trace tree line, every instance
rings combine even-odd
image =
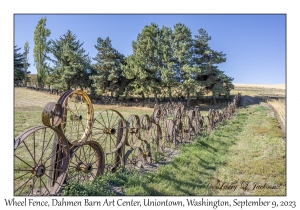
[[[103,95],[110,95],[119,98],[126,98],[134,95],[143,98],[153,96],[158,103],[159,97],[168,97],[171,102],[174,96],[187,98],[188,105],[191,97],[200,97],[211,91],[214,100],[222,95],[229,98],[230,90],[234,88],[232,83],[233,79],[217,68],[219,63],[226,62],[226,54],[211,49],[208,42],[212,39],[205,30],[200,28],[194,38],[189,28],[182,23],[178,23],[172,28],[164,26],[160,28],[154,23],[145,26],[132,43],[133,53],[126,57],[112,46],[109,36],[103,40],[100,36],[94,46],[97,50],[96,56],[92,59],[83,47],[83,42],[77,39],[76,35],[69,30],[57,39],[49,39],[51,32],[46,26],[46,18],[40,18],[34,32],[34,64],[37,70],[37,86],[42,88],[46,87],[61,90],[74,89],[78,88],[90,90],[90,96],[96,98]],[[14,45],[14,77],[15,83],[22,83],[26,86],[29,72],[27,70],[29,65],[27,56],[29,51],[28,41],[24,46],[24,53],[19,53],[20,48]]]

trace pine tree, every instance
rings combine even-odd
[[[57,82],[53,86],[58,89],[68,89],[80,87],[82,89],[90,86],[89,74],[91,70],[90,69],[90,59],[82,47],[83,43],[76,39],[76,35],[72,34],[72,32],[68,30],[67,33],[62,36],[60,36],[59,40],[51,40],[51,44],[50,49],[51,52],[54,56],[56,60],[54,61],[55,65],[53,71],[52,78]]]
[[[14,46],[14,79],[15,85],[19,85],[24,78],[23,67],[24,67],[23,62],[23,57],[22,53],[17,52],[22,48],[17,48],[17,46]]]
[[[48,69],[49,68],[47,63],[46,62],[48,58],[47,54],[48,52],[48,47],[49,43],[47,40],[51,33],[49,29],[45,28],[46,24],[46,18],[41,18],[38,22],[38,23],[34,32],[34,44],[35,42],[34,51],[34,60],[37,70],[37,78],[38,86],[43,87],[44,87],[46,80]]]
[[[194,66],[192,58],[193,54],[192,49],[193,45],[193,41],[192,37],[191,32],[184,24],[178,23],[174,27],[173,38],[172,43],[173,51],[173,55],[175,62],[176,76],[179,77],[182,89],[187,97],[187,106],[190,107],[190,96],[197,84],[196,75],[200,73],[201,69],[197,66]]]
[[[143,100],[145,98],[145,94],[153,94],[157,103],[158,101],[158,94],[160,93],[161,85],[161,54],[159,46],[159,41],[160,31],[158,27],[154,22],[149,25],[145,26],[140,34],[138,34],[137,40],[132,42],[133,54],[127,57],[126,61],[126,65],[122,65],[123,72],[126,78],[131,81],[127,88],[125,92],[133,91],[136,94],[142,95]]]
[[[201,73],[196,75],[197,80],[200,82],[204,89],[212,92],[214,104],[216,104],[216,100],[221,94],[225,94],[228,98],[230,90],[233,88],[232,82],[233,78],[228,77],[223,72],[218,69],[217,64],[221,63],[226,62],[226,54],[212,50],[208,44],[211,39],[207,32],[203,29],[198,29],[198,35],[195,36],[193,51],[193,59],[194,63],[202,69]]]
[[[160,45],[162,68],[161,66],[161,71],[162,87],[167,90],[168,96],[170,101],[172,101],[172,91],[175,86],[179,83],[180,79],[177,74],[176,78],[175,65],[174,58],[173,58],[172,37],[172,33],[173,33],[172,29],[167,27],[163,26],[161,30]]]
[[[112,47],[111,41],[108,36],[104,41],[100,36],[97,40],[97,45],[94,47],[98,50],[96,57],[92,59],[97,63],[93,66],[95,71],[96,71],[94,75],[90,76],[90,78],[92,81],[92,87],[94,87],[98,94],[102,94],[110,91],[112,95],[119,92],[121,85],[125,78],[124,78],[121,67],[121,64],[124,64],[125,56]]]

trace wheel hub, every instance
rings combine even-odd
[[[70,120],[73,121],[81,121],[82,119],[82,115],[70,115]]]
[[[34,169],[34,174],[38,177],[40,177],[44,175],[45,173],[45,166],[43,165],[38,165],[40,166],[36,166]]]
[[[105,128],[104,131],[105,134],[112,134],[112,135],[116,134],[116,129],[114,128]]]

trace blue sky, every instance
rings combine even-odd
[[[212,38],[209,44],[213,50],[221,51],[227,55],[227,62],[219,65],[219,69],[223,71],[229,76],[234,78],[234,83],[262,84],[281,84],[286,82],[286,16],[283,14],[268,14],[264,15],[252,14],[247,15],[243,14],[238,14],[230,15],[226,14],[214,15],[199,14],[173,15],[168,14],[164,15],[139,15],[135,14],[131,15],[126,14],[96,15],[87,14],[77,15],[42,15],[14,14],[14,44],[21,48],[20,52],[23,52],[23,48],[26,41],[28,41],[30,49],[29,58],[31,65],[29,69],[32,73],[36,73],[36,67],[34,66],[33,51],[34,45],[33,36],[35,28],[39,19],[43,17],[47,17],[46,27],[52,31],[49,39],[57,39],[69,30],[71,30],[83,44],[84,48],[91,58],[95,57],[97,52],[94,46],[98,37],[104,38],[108,37],[111,39],[113,47],[126,56],[132,53],[132,42],[142,30],[144,26],[151,24],[153,22],[159,25],[159,27],[165,26],[172,27],[179,22],[185,24],[191,31],[193,36],[197,35],[198,29],[204,28]]]

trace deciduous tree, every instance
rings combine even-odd
[[[28,41],[27,41],[24,46],[23,60],[24,76],[24,84],[26,88],[28,79],[27,73],[28,74],[31,72],[27,72],[27,70],[29,65],[28,61],[29,45]]]
[[[34,51],[34,59],[35,65],[37,69],[37,78],[38,86],[43,87],[44,87],[46,81],[46,77],[48,69],[49,68],[47,63],[48,55],[47,57],[49,41],[47,41],[47,39],[50,35],[51,33],[49,29],[45,28],[46,24],[46,18],[41,18],[38,22],[34,32],[34,44],[35,42]]]

